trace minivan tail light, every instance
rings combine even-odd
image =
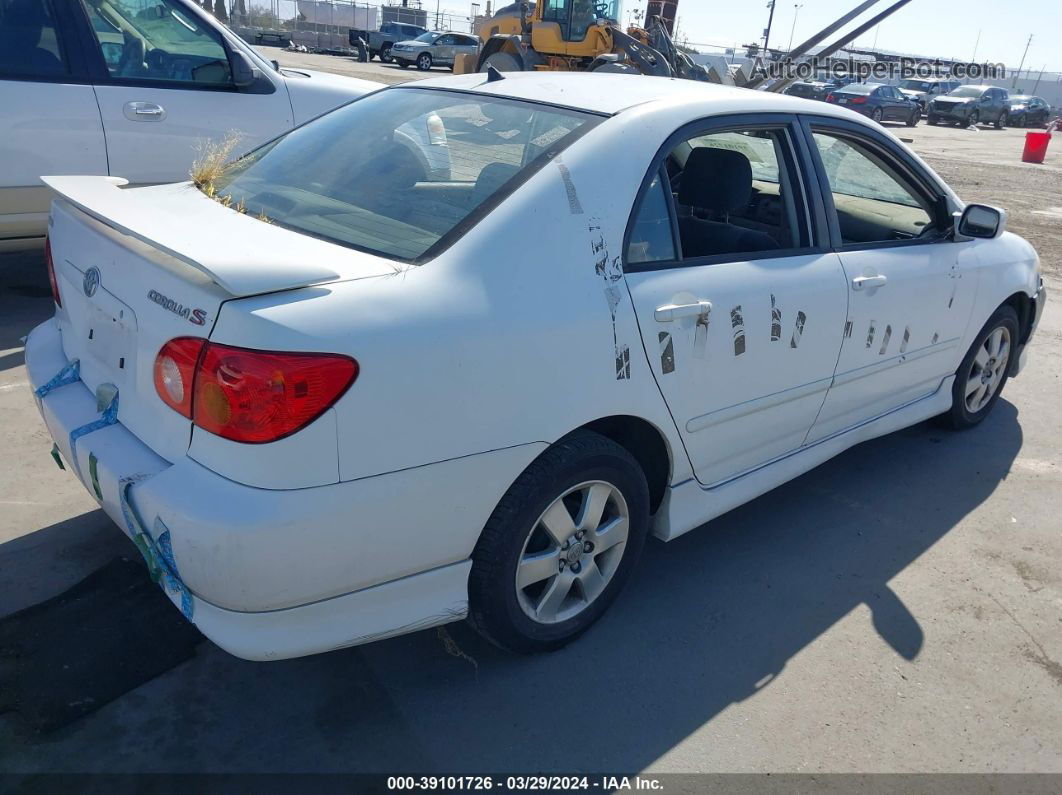
[[[54,301],[57,306],[61,307],[62,303],[55,272],[54,264],[50,244],[50,239],[45,238],[45,260],[47,273]]]
[[[212,343],[202,338],[183,337],[171,340],[160,350],[155,362],[155,387],[163,401],[204,430],[230,440],[247,443],[272,442],[294,433],[314,421],[337,401],[357,378],[359,366],[353,358],[337,354],[260,351]]]
[[[249,443],[271,442],[292,434],[314,421],[342,396],[358,376],[358,364],[353,358],[335,354],[260,351],[208,343],[196,371],[192,421],[204,430],[234,441]]]
[[[157,355],[154,366],[154,381],[157,393],[166,404],[187,418],[192,419],[192,404],[196,367],[203,349],[207,341],[203,338],[191,337],[182,337],[171,340],[164,345]]]

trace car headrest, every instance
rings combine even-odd
[[[678,202],[685,206],[724,212],[734,212],[747,206],[751,196],[752,186],[752,169],[748,157],[740,152],[709,147],[698,147],[693,149],[687,160],[682,176]]]
[[[519,167],[507,163],[495,162],[487,165],[482,169],[476,180],[474,191],[478,201],[482,201],[497,191],[504,184],[519,172]]]
[[[38,46],[46,19],[43,4],[40,0],[14,0],[9,7],[0,27],[0,32],[7,46],[18,46],[24,49],[32,48]]]

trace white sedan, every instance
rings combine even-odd
[[[241,658],[274,659],[325,651],[465,618],[503,648],[524,652],[556,648],[582,633],[608,608],[632,573],[648,533],[669,541],[861,442],[938,415],[957,429],[980,424],[1021,366],[1045,301],[1035,250],[1005,229],[1001,210],[963,203],[928,167],[881,127],[844,109],[784,96],[671,80],[615,74],[513,73],[449,77],[378,91],[289,133],[239,161],[203,191],[189,184],[128,188],[116,177],[54,177],[49,250],[57,314],[31,332],[26,361],[57,461],[65,462],[141,551],[172,601],[214,642]],[[434,117],[442,124],[452,169],[443,179],[430,173],[395,131]]]

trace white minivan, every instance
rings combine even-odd
[[[0,0],[0,251],[42,246],[52,193],[38,178],[47,174],[118,175],[137,185],[185,180],[202,141],[223,138],[232,130],[240,134],[240,149],[245,150],[380,86],[374,82],[301,70],[279,69],[189,0]]]

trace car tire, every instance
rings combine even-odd
[[[976,126],[980,121],[979,111],[973,111],[970,115],[967,120],[967,126]]]
[[[990,412],[1001,395],[1009,376],[1013,358],[1017,353],[1019,327],[1017,314],[1011,306],[1005,304],[996,311],[981,330],[958,368],[952,390],[953,406],[940,419],[944,425],[956,430],[965,430],[980,424]]]
[[[425,52],[420,54],[417,58],[416,63],[418,70],[423,71],[430,71],[432,64],[432,56],[428,53]]]
[[[403,59],[397,59],[396,57],[395,61],[398,66],[403,69],[407,69],[412,63],[408,61]]]
[[[391,49],[392,45],[386,43],[381,49],[379,56],[381,61],[388,64],[392,63],[394,59],[391,53]]]
[[[1001,130],[1006,128],[1008,124],[1009,118],[1009,114],[1003,111],[997,119],[994,125],[997,130]]]
[[[876,122],[881,123],[883,117],[883,113],[881,108],[875,108],[871,114],[871,119]]]
[[[578,638],[605,612],[629,578],[642,550],[648,530],[649,494],[644,472],[627,449],[596,433],[583,430],[572,433],[547,449],[513,483],[490,516],[472,554],[472,567],[469,579],[469,620],[478,632],[500,648],[519,654],[555,650]],[[590,505],[600,508],[596,522],[590,509],[590,518],[580,519]],[[606,536],[626,528],[626,535]]]
[[[913,128],[917,126],[921,120],[921,112],[918,108],[912,112],[910,117],[906,120],[906,126]]]
[[[936,126],[939,124],[939,120],[937,117],[930,115],[927,119],[927,123],[932,126]]]
[[[375,58],[379,58],[379,52],[376,50],[370,50],[368,56],[368,61],[371,62]]]

